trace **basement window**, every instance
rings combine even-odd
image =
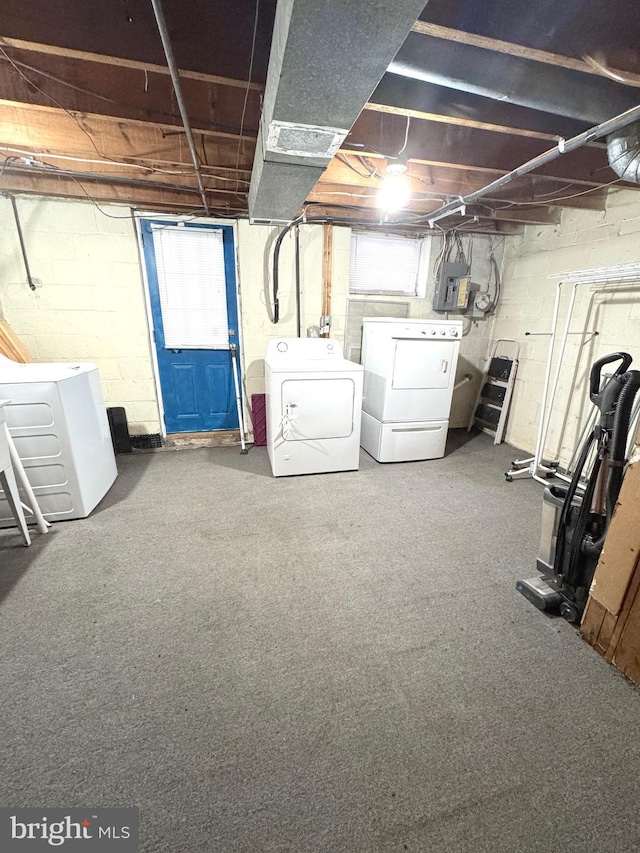
[[[413,237],[354,231],[351,237],[350,270],[349,289],[350,294],[400,295],[412,297],[421,297],[425,295],[431,245],[431,237]]]

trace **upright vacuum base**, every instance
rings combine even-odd
[[[562,601],[562,597],[559,592],[552,588],[543,577],[537,576],[532,578],[524,580],[520,580],[516,582],[516,589],[529,601],[542,611],[558,611]]]
[[[538,576],[533,578],[522,580],[516,582],[516,589],[540,610],[547,612],[556,612],[571,624],[579,624],[584,606],[579,606],[573,599],[557,589],[552,578]]]

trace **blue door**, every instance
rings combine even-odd
[[[229,226],[141,220],[141,228],[166,429],[168,433],[237,429],[239,425],[230,344],[238,345],[238,319],[233,228]],[[240,388],[239,362],[236,358]]]

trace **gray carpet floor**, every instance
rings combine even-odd
[[[205,853],[259,853],[263,851],[374,853],[390,851],[619,853],[639,850],[640,694],[583,642],[572,626],[539,613],[514,591],[516,579],[534,575],[543,487],[530,481],[504,482],[513,451],[482,436],[454,436],[444,460],[380,466],[363,452],[359,472],[274,480],[264,447],[241,456],[235,447],[119,456],[120,479],[95,513],[85,520],[60,524],[23,549],[14,531],[0,531],[0,804],[14,806],[140,806],[142,851]]]

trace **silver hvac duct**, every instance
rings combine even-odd
[[[607,136],[607,151],[609,164],[619,177],[626,181],[640,183],[640,121],[637,121]]]

